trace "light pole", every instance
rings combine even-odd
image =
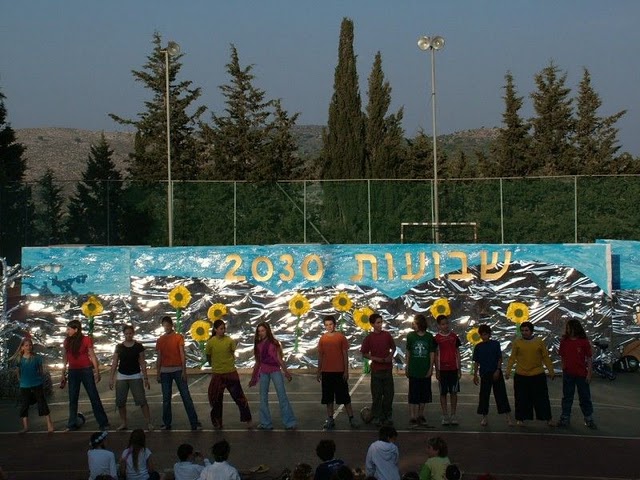
[[[169,41],[166,48],[162,51],[165,56],[165,93],[166,115],[166,132],[167,154],[167,177],[168,181],[167,194],[167,210],[168,232],[168,245],[170,248],[173,244],[173,195],[172,174],[171,151],[171,132],[170,109],[170,84],[169,57],[177,56],[180,52],[180,47],[175,41]]]
[[[435,64],[435,51],[439,50],[444,47],[445,42],[443,37],[439,36],[430,37],[428,36],[423,36],[418,39],[417,45],[422,51],[431,50],[431,104],[432,108],[433,156],[433,211],[434,237],[435,243],[439,243],[439,214],[438,191],[437,154],[436,110]]]

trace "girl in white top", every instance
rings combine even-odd
[[[128,448],[123,451],[120,460],[121,464],[124,464],[126,471],[126,480],[160,480],[160,475],[154,468],[151,458],[151,451],[146,446],[146,438],[143,429],[134,429],[130,436]]]
[[[117,479],[117,472],[114,452],[106,449],[105,442],[108,434],[105,430],[101,432],[92,433],[90,440],[90,450],[88,450],[88,464],[90,472],[89,480],[94,480],[97,476],[105,474]]]

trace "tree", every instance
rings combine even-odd
[[[224,115],[212,114],[212,126],[202,124],[202,134],[203,148],[211,176],[217,179],[273,182],[290,178],[299,161],[295,153],[297,148],[291,132],[299,114],[289,115],[282,107],[280,100],[266,100],[266,92],[254,86],[253,65],[241,67],[236,47],[231,44],[231,60],[225,67],[231,78],[231,83],[219,86],[226,104]]]
[[[70,200],[68,210],[67,233],[69,240],[73,243],[104,244],[108,245],[120,243],[123,234],[122,227],[123,208],[122,203],[122,180],[121,175],[116,169],[112,157],[113,153],[103,133],[98,145],[91,145],[88,157],[86,170],[82,175],[82,181],[76,186],[76,192]]]
[[[153,50],[142,70],[132,70],[134,79],[142,83],[153,95],[151,100],[145,102],[146,111],[139,113],[136,119],[126,119],[114,114],[109,115],[118,123],[135,127],[136,131],[136,149],[130,156],[129,172],[134,180],[154,181],[167,179],[167,144],[166,133],[167,129],[166,106],[166,78],[165,51],[160,34],[156,32],[153,36]],[[206,109],[204,106],[194,107],[193,103],[201,96],[200,88],[192,88],[192,81],[175,82],[182,66],[180,59],[183,55],[177,55],[169,60],[169,84],[172,175],[173,180],[184,180],[197,178],[199,171],[199,165],[194,131],[200,117]],[[188,114],[189,110],[194,110],[194,114]]]
[[[617,138],[618,130],[615,126],[616,122],[625,114],[626,109],[607,117],[598,116],[598,111],[602,105],[602,101],[591,85],[591,77],[589,72],[585,67],[579,87],[577,102],[575,128],[575,141],[576,155],[579,166],[579,173],[590,175],[597,174],[606,174],[623,173],[617,171],[618,165],[616,161],[616,154],[620,148],[617,144]]]
[[[523,104],[523,97],[518,96],[511,71],[505,75],[506,84],[504,87],[505,93],[503,97],[505,104],[505,110],[502,116],[503,120],[503,127],[499,129],[498,135],[491,148],[492,160],[492,167],[484,172],[488,176],[496,176],[500,177],[511,176],[526,176],[534,173],[532,164],[529,160],[530,138],[529,133],[530,125],[521,118],[519,112]]]
[[[341,26],[338,53],[338,63],[335,70],[334,81],[334,91],[329,108],[327,128],[323,136],[323,150],[320,158],[323,163],[323,179],[340,179],[361,178],[365,177],[365,136],[364,119],[361,109],[361,99],[359,91],[356,58],[353,47],[354,33],[353,21],[344,17]]]
[[[375,57],[371,73],[369,77],[368,102],[366,109],[365,125],[366,153],[366,178],[396,178],[399,168],[404,156],[404,132],[402,128],[403,111],[401,107],[396,114],[387,115],[391,100],[391,86],[385,79],[382,67],[382,59],[379,50]]]
[[[399,177],[407,179],[426,179],[433,178],[433,153],[431,137],[428,137],[421,129],[414,138],[408,140],[408,149],[405,161],[400,165],[399,172]]]
[[[570,89],[565,86],[566,80],[566,73],[560,74],[559,68],[552,62],[534,77],[537,88],[531,95],[536,116],[531,119],[531,123],[533,130],[529,161],[530,165],[529,173],[547,175],[573,175],[578,173],[573,144],[574,123],[572,101],[569,97]]]
[[[7,119],[7,112],[4,101],[6,97],[0,91],[0,226],[0,256],[6,257],[9,263],[17,263],[20,258],[21,248],[25,243],[25,237],[29,227],[29,213],[31,204],[30,189],[23,184],[26,168],[26,162],[23,156],[26,147],[16,141],[15,133]]]
[[[34,207],[35,214],[34,223],[34,229],[36,233],[36,238],[35,243],[39,245],[52,245],[64,243],[64,207],[63,188],[57,185],[53,172],[50,168],[46,168],[45,172],[38,182],[37,201]]]

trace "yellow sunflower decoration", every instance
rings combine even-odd
[[[191,336],[194,340],[198,342],[202,342],[207,341],[210,337],[210,333],[211,325],[209,321],[203,320],[197,320],[191,325],[190,332]]]
[[[169,302],[173,308],[178,309],[182,309],[186,307],[189,303],[191,299],[191,295],[188,289],[181,284],[170,291],[169,296]]]
[[[228,312],[226,305],[221,303],[217,303],[208,308],[207,316],[211,321],[215,321],[224,317]]]
[[[332,304],[335,309],[339,312],[348,312],[352,307],[352,301],[350,297],[345,292],[341,292],[335,296],[332,300]]]
[[[474,346],[482,341],[481,337],[478,330],[478,327],[474,327],[469,331],[467,332],[466,337],[468,342]]]
[[[299,325],[301,320],[301,316],[307,313],[310,309],[310,304],[308,299],[303,295],[299,293],[296,293],[289,302],[289,309],[291,313],[297,317],[295,329],[295,334],[294,353],[297,353],[299,348],[299,338],[302,333],[302,330]]]
[[[519,302],[512,302],[509,306],[506,314],[507,318],[518,325],[528,320],[529,318],[529,310],[526,304]]]
[[[353,315],[354,321],[358,327],[359,327],[363,330],[368,331],[373,328],[369,322],[369,317],[375,312],[369,307],[363,307],[354,311]]]
[[[81,309],[82,313],[87,317],[88,321],[88,335],[91,336],[93,335],[94,327],[94,316],[99,315],[103,312],[103,306],[97,296],[91,295],[87,300],[87,301],[82,304]]]
[[[344,321],[345,313],[350,311],[352,307],[352,301],[348,294],[343,291],[335,296],[332,300],[332,304],[335,309],[340,313],[338,323],[337,329],[342,332],[343,326]]]
[[[176,316],[175,329],[177,333],[182,333],[181,319],[182,311],[189,303],[191,299],[191,295],[188,289],[182,285],[179,285],[171,290],[168,296],[170,305],[176,309]]]
[[[206,363],[205,346],[206,342],[210,337],[210,333],[211,323],[206,320],[196,320],[192,325],[190,329],[190,334],[193,340],[197,342],[199,349],[201,353],[201,366]]]
[[[95,296],[91,295],[87,300],[87,301],[82,304],[81,309],[83,314],[87,317],[93,317],[99,315],[103,312],[103,306],[99,299]]]
[[[446,298],[440,298],[432,304],[430,308],[430,312],[434,318],[442,315],[447,316],[451,316],[451,311],[449,303]]]

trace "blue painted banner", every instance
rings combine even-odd
[[[612,251],[612,262],[613,288],[617,290],[640,290],[640,241],[604,240],[597,240],[598,243],[611,245]]]
[[[534,262],[572,267],[591,279],[607,293],[611,293],[611,246],[607,243],[593,244],[529,245],[459,244],[293,245],[155,248],[147,247],[69,247],[23,248],[23,267],[31,272],[22,284],[22,294],[130,294],[130,277],[161,276],[207,278],[249,283],[261,286],[276,294],[283,291],[344,284],[356,284],[375,288],[394,299],[414,286],[443,275],[459,280],[471,279],[477,276],[486,281],[496,280],[506,273],[513,262]]]

